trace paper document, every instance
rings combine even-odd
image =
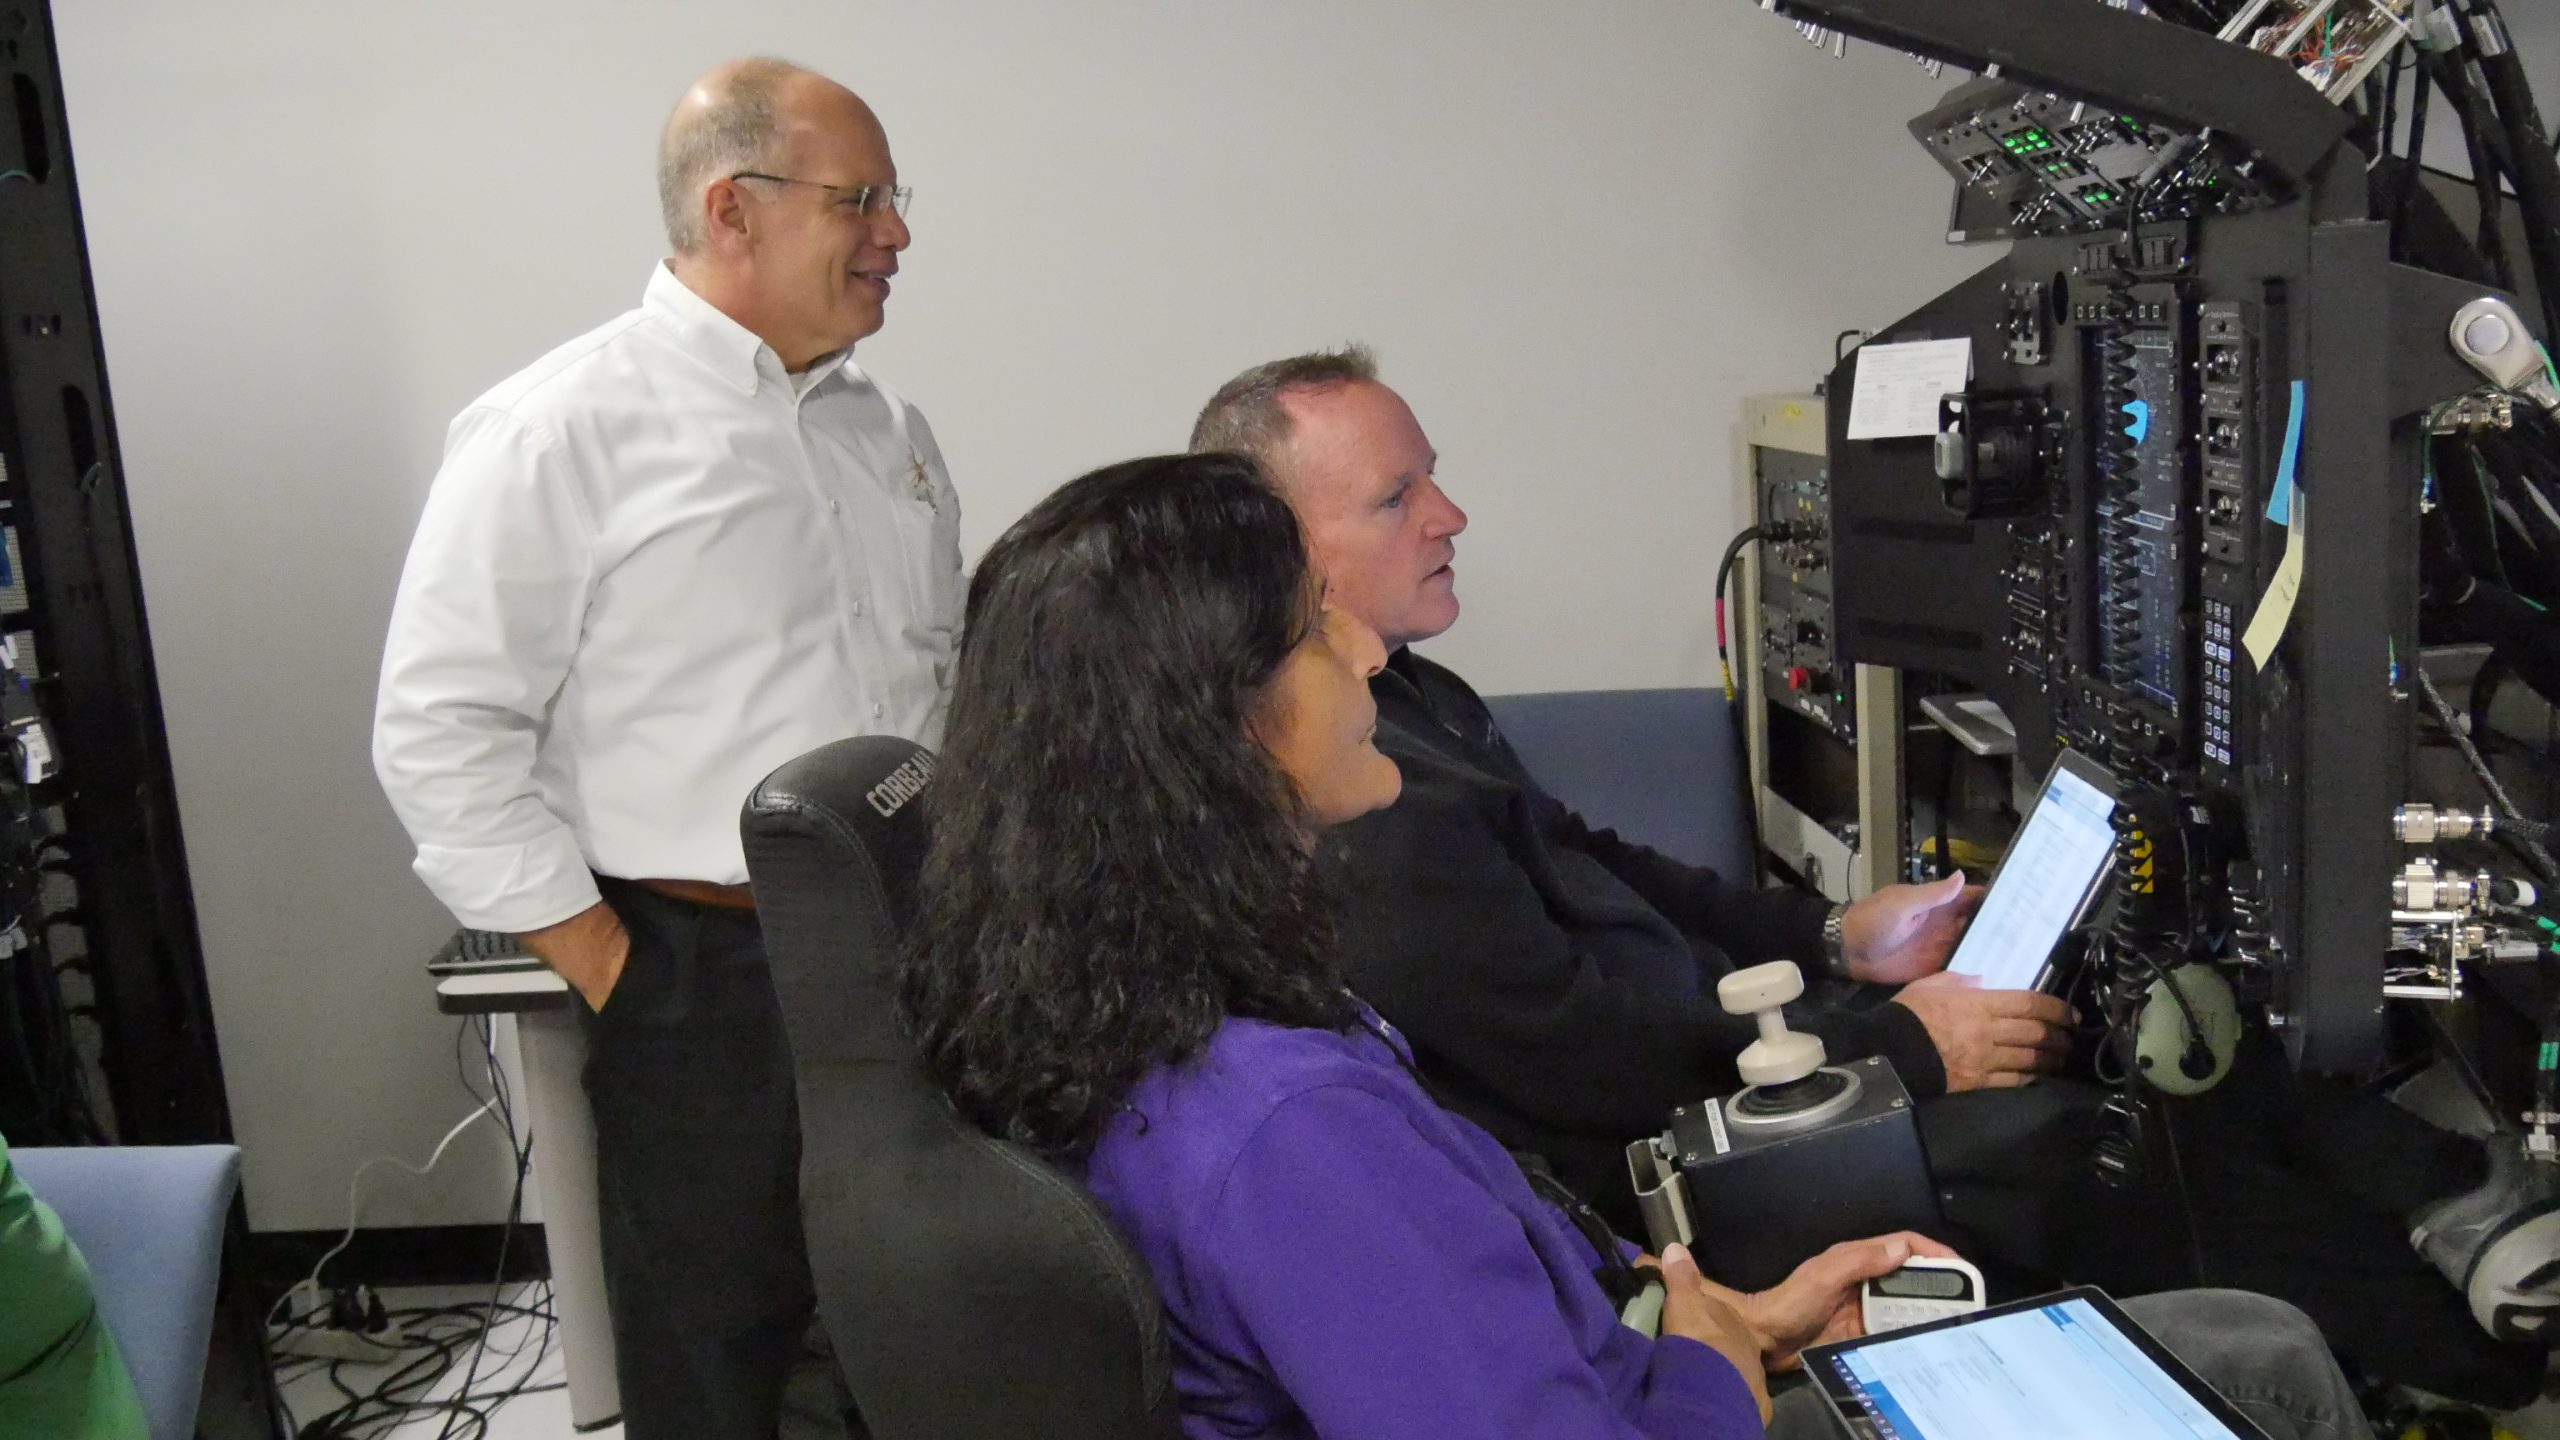
[[[1853,440],[1933,435],[1937,430],[1941,396],[1965,390],[1970,374],[1970,340],[1957,339],[1862,345],[1856,351],[1846,438]]]
[[[2242,644],[2257,670],[2264,671],[2293,614],[2301,583],[2304,560],[2304,532],[2307,508],[2304,497],[2296,494],[2291,503],[2291,519],[2285,549],[2276,572],[2242,635]]]

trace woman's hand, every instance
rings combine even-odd
[[[1892,1272],[1914,1255],[1956,1259],[1953,1249],[1916,1232],[1899,1233],[1838,1244],[1804,1262],[1776,1287],[1744,1296],[1701,1279],[1701,1285],[1740,1313],[1761,1338],[1763,1358],[1769,1370],[1794,1369],[1803,1348],[1864,1335],[1859,1290],[1864,1281]]]
[[[1662,1334],[1683,1336],[1710,1347],[1734,1366],[1752,1393],[1764,1426],[1772,1414],[1763,1361],[1764,1339],[1732,1301],[1742,1298],[1706,1283],[1684,1246],[1669,1245],[1657,1263],[1666,1289],[1661,1324]]]

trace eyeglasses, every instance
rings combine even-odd
[[[903,219],[909,210],[913,196],[913,188],[902,186],[867,185],[848,187],[756,172],[739,172],[727,177],[732,180],[757,180],[819,189],[840,197],[834,204],[861,217],[875,217],[885,208]]]

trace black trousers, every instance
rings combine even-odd
[[[804,1359],[815,1303],[798,1204],[799,1136],[792,1070],[756,916],[677,900],[623,881],[600,879],[601,893],[632,936],[628,963],[599,1013],[580,1007],[589,1049],[583,1080],[595,1119],[601,1237],[626,1435],[631,1440],[775,1440],[791,1371]]]

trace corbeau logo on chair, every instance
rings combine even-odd
[[[891,817],[923,791],[933,774],[935,766],[933,754],[920,751],[903,763],[866,794],[866,799],[873,809],[884,818]]]

